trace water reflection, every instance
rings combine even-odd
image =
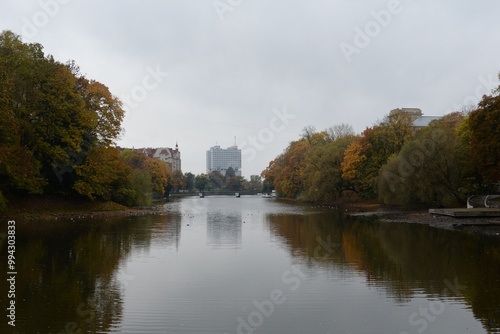
[[[122,321],[123,305],[122,293],[127,280],[133,279],[133,276],[118,275],[124,262],[132,252],[147,252],[150,248],[152,240],[158,238],[172,245],[178,244],[179,230],[175,221],[171,224],[166,216],[157,216],[140,219],[120,218],[116,219],[83,221],[61,221],[17,223],[16,240],[16,328],[12,328],[2,321],[0,327],[1,333],[105,333],[111,331],[114,325]],[[2,244],[0,270],[7,273],[5,248]],[[5,280],[0,280],[0,291],[8,291]],[[0,304],[3,309],[7,308],[6,300],[2,297]],[[161,231],[156,236],[154,231]]]
[[[271,231],[288,245],[290,253],[311,268],[321,267],[334,272],[334,277],[338,277],[338,272],[348,268],[362,274],[370,285],[383,290],[386,295],[394,299],[397,304],[404,305],[417,296],[425,295],[429,298],[460,301],[469,305],[475,316],[489,333],[500,332],[500,250],[498,238],[458,232],[451,232],[420,225],[384,223],[367,218],[350,218],[333,211],[328,213],[312,215],[268,215],[267,220]]]
[[[219,210],[215,212],[207,212],[207,243],[214,248],[230,248],[237,249],[241,248],[242,238],[242,218],[241,213],[235,213],[225,214]]]
[[[167,203],[163,216],[136,217],[99,220],[19,223],[17,230],[17,325],[14,331],[3,321],[0,326],[0,333],[235,333],[244,320],[257,333],[417,333],[424,327],[411,325],[422,320],[419,310],[423,308],[441,314],[427,332],[452,333],[499,333],[500,267],[500,246],[498,240],[491,237],[439,230],[421,225],[386,223],[363,218],[350,218],[337,211],[321,212],[317,209],[256,197],[188,199]],[[6,246],[0,242],[0,271],[6,272]],[[283,292],[283,303],[268,304],[276,290]],[[0,280],[0,291],[7,291],[6,280]],[[5,299],[0,296],[0,307],[7,307]]]

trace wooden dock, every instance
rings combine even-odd
[[[453,208],[449,209],[429,209],[429,213],[435,215],[442,215],[460,218],[483,218],[500,217],[500,209],[496,208]]]

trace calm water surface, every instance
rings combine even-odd
[[[438,230],[424,225],[386,223],[366,218],[349,218],[337,211],[306,207],[259,197],[209,197],[202,199],[194,197],[174,201],[164,206],[162,215],[108,219],[47,222],[17,222],[16,328],[8,327],[5,315],[0,327],[0,333],[271,333],[396,333],[500,333],[500,238],[463,232]],[[6,242],[2,237],[0,270],[6,274]],[[1,306],[6,310],[6,279],[0,282]]]

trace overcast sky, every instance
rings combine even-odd
[[[425,115],[443,115],[464,105],[475,104],[485,94],[498,85],[497,75],[500,70],[500,0],[389,0],[314,0],[308,1],[286,0],[155,0],[145,1],[117,0],[98,1],[94,0],[2,0],[0,15],[0,30],[9,29],[22,36],[24,42],[38,42],[59,61],[75,60],[87,77],[102,82],[125,103],[126,115],[123,125],[125,130],[118,144],[127,147],[173,147],[177,140],[181,152],[183,172],[201,173],[205,171],[205,151],[216,144],[226,147],[237,143],[243,150],[243,175],[259,174],[292,140],[296,140],[304,126],[312,125],[320,130],[336,124],[350,123],[358,133],[396,107],[420,107]]]

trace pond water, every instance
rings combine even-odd
[[[385,223],[372,218],[347,216],[337,210],[316,208],[254,196],[222,197],[188,197],[165,204],[160,215],[67,221],[33,222],[16,221],[16,327],[8,326],[6,316],[0,325],[0,333],[230,333],[346,333],[389,333],[402,334],[425,333],[500,333],[500,237],[460,231],[439,230],[425,225],[398,223]],[[1,238],[1,270],[6,277],[7,248],[5,238]],[[1,307],[7,309],[7,280],[0,281]]]

